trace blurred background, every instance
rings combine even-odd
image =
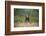
[[[26,9],[14,8],[14,26],[18,27],[19,26],[23,27],[24,26],[29,26],[27,27],[32,26],[38,26],[39,20],[39,9]]]

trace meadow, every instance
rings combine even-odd
[[[22,27],[27,25],[28,27],[31,26],[38,26],[39,20],[39,9],[20,9],[14,8],[14,26],[17,27]],[[26,16],[28,16],[29,20],[29,21],[30,22],[26,21]]]

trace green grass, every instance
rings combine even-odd
[[[28,19],[30,20],[28,21],[33,22],[37,22],[38,21],[37,17],[32,17]]]
[[[14,16],[14,22],[25,22],[25,17],[19,16]]]
[[[14,16],[14,23],[17,22],[25,22],[25,18],[27,17],[24,16]],[[36,17],[29,17],[29,22],[33,22],[31,23],[36,22],[38,21],[38,18]]]

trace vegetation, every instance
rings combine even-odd
[[[32,22],[38,22],[39,20],[39,10],[37,9],[18,9],[14,8],[14,22],[25,22],[26,15],[27,16],[29,16],[29,21]]]

